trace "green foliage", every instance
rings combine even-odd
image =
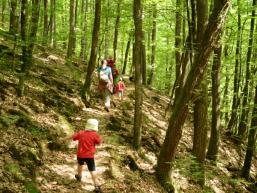
[[[14,178],[15,179],[18,181],[23,181],[24,179],[24,177],[22,173],[19,165],[15,163],[6,163],[4,167],[4,170],[11,174]]]
[[[28,193],[40,193],[40,192],[37,187],[35,183],[36,182],[29,181],[25,183],[25,188]]]

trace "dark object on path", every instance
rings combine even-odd
[[[82,177],[77,174],[76,173],[75,177],[78,182],[81,182]]]

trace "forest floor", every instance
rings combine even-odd
[[[104,193],[135,192],[161,193],[165,192],[155,179],[154,170],[161,145],[164,139],[168,121],[165,117],[165,109],[169,101],[169,97],[149,89],[144,88],[142,148],[138,153],[131,148],[134,110],[134,88],[133,83],[129,82],[128,77],[124,77],[126,86],[125,97],[123,101],[119,101],[117,96],[113,96],[114,105],[109,113],[104,110],[102,100],[97,93],[97,75],[94,76],[92,87],[92,98],[90,107],[86,107],[80,97],[79,93],[85,77],[85,65],[76,60],[71,66],[65,65],[64,55],[53,50],[47,50],[37,49],[34,58],[34,64],[31,70],[30,76],[26,82],[26,94],[22,97],[16,97],[16,91],[19,74],[19,62],[12,66],[10,61],[12,60],[11,47],[2,38],[0,50],[2,59],[0,63],[0,155],[0,192],[7,193],[25,192],[34,193],[38,192],[45,193],[73,193],[92,192],[94,187],[89,173],[85,167],[81,184],[73,178],[76,171],[76,143],[71,141],[63,142],[61,138],[83,129],[88,118],[95,118],[99,120],[99,132],[104,142],[97,148],[96,158],[97,173]],[[238,147],[231,139],[224,134],[221,135],[221,143],[218,162],[216,165],[206,161],[204,175],[196,160],[191,154],[193,133],[192,128],[192,118],[190,114],[184,126],[183,136],[179,144],[173,167],[172,179],[177,192],[194,193],[205,193],[209,192],[224,193],[237,192],[244,193],[257,191],[253,184],[238,177],[243,161],[245,150],[244,146]],[[252,178],[256,180],[257,166],[257,158],[255,157],[251,172]],[[199,186],[203,174],[205,179],[205,186]],[[20,55],[15,56],[18,62]]]

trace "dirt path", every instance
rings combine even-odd
[[[76,173],[77,162],[76,159],[76,149],[77,143],[71,141],[69,147],[68,151],[49,151],[46,158],[44,162],[44,166],[39,170],[37,179],[40,189],[42,193],[50,193],[54,192],[63,193],[70,193],[93,192],[94,190],[94,186],[90,174],[85,165],[83,171],[82,182],[77,182],[74,176]],[[77,128],[83,128],[88,118],[95,118],[99,120],[99,132],[102,138],[104,139],[106,135],[106,128],[109,121],[110,116],[114,116],[119,110],[119,106],[121,102],[115,99],[116,103],[116,107],[111,109],[111,112],[106,112],[100,103],[95,105],[97,106],[90,108],[83,108],[78,114],[74,115],[74,123],[71,124]],[[109,175],[105,175],[110,169],[110,162],[111,156],[108,151],[110,144],[103,143],[97,147],[97,151],[95,155],[96,169],[99,179],[100,184],[103,185],[108,179]],[[130,93],[132,89],[128,87],[126,95]],[[129,100],[126,96],[123,102]]]

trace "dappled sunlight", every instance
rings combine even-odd
[[[208,187],[209,185],[215,193],[227,193],[225,191],[220,188],[223,187],[223,186],[219,180],[218,178],[215,178],[211,180],[207,183]]]

